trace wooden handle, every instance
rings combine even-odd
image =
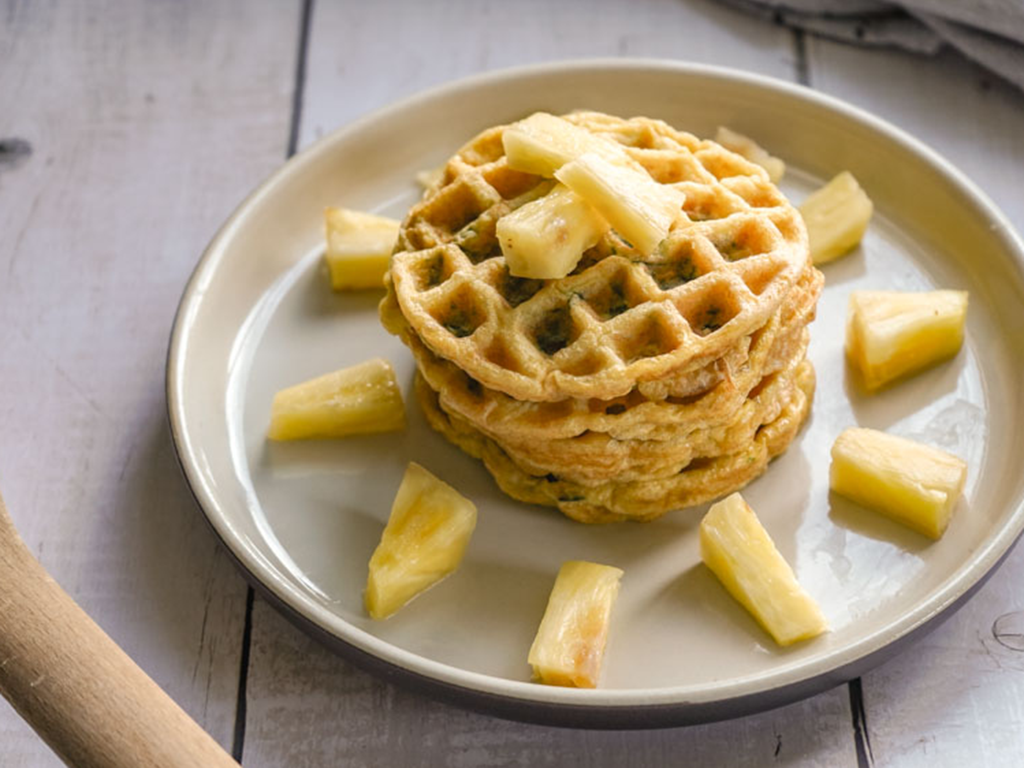
[[[81,610],[32,556],[19,537],[0,497],[0,692],[69,767],[84,768],[238,768],[238,764],[165,693]]]

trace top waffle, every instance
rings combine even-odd
[[[593,112],[565,115],[570,122],[619,142],[655,181],[678,188],[686,200],[668,235],[654,254],[643,255],[612,230],[586,253],[571,274],[558,280],[528,280],[510,275],[494,231],[498,218],[551,190],[552,181],[508,168],[502,145],[503,126],[483,132],[450,158],[441,181],[411,210],[402,228],[387,280],[388,293],[380,313],[389,330],[399,333],[398,313],[431,352],[454,363],[484,385],[523,400],[549,401],[567,398],[615,398],[626,394],[635,386],[717,358],[761,326],[774,314],[808,264],[807,236],[801,218],[760,167],[710,141],[703,141],[650,118],[620,119]]]

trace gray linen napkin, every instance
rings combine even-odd
[[[726,0],[731,4],[793,28],[854,44],[895,46],[918,53],[933,54],[946,45],[954,47],[966,56],[1024,90],[1024,0]]]

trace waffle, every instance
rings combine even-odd
[[[805,355],[823,277],[809,262],[806,231],[799,215],[759,167],[721,147],[647,118],[622,119],[587,111],[564,119],[620,144],[634,167],[683,192],[684,204],[655,253],[642,253],[612,229],[586,251],[571,274],[551,281],[512,277],[494,232],[501,217],[549,193],[554,181],[508,168],[502,143],[504,126],[485,131],[459,150],[402,224],[379,311],[384,325],[410,348],[417,362],[416,395],[431,426],[484,463],[504,492],[522,501],[553,506],[579,521],[646,520],[732,492],[764,472],[769,460],[789,445],[809,413],[815,374]]]
[[[815,383],[813,367],[806,359],[798,366],[793,395],[775,419],[759,428],[750,443],[743,450],[713,458],[691,462],[685,469],[669,477],[586,486],[568,481],[553,474],[541,475],[531,474],[519,466],[495,443],[465,421],[442,410],[436,394],[421,376],[416,377],[416,396],[431,426],[464,451],[480,459],[505,493],[521,501],[557,507],[568,517],[584,523],[604,523],[631,520],[650,521],[672,510],[704,503],[742,487],[763,473],[769,461],[787,448],[808,416]]]
[[[638,388],[623,397],[606,400],[565,399],[557,402],[523,402],[480,384],[455,365],[434,355],[413,333],[404,337],[415,357],[420,372],[439,395],[443,408],[464,418],[485,433],[506,440],[536,445],[549,441],[575,437],[588,432],[605,434],[621,440],[668,440],[691,431],[728,422],[764,376],[786,367],[803,355],[808,337],[806,326],[813,316],[822,281],[820,272],[811,269],[800,285],[801,294],[732,352],[691,374],[689,387],[676,386],[682,393],[655,392],[651,399]],[[662,382],[650,382],[652,388],[668,389]]]
[[[612,230],[585,254],[574,271],[563,279],[540,281],[511,277],[494,232],[499,217],[549,192],[553,182],[508,168],[501,142],[504,126],[485,131],[465,146],[447,163],[441,183],[430,189],[404,222],[386,280],[387,292],[380,315],[389,331],[402,333],[399,315],[432,353],[455,364],[482,385],[520,400],[559,401],[568,398],[610,399],[624,396],[638,386],[713,363],[762,326],[776,313],[809,263],[806,232],[799,214],[769,180],[764,169],[716,145],[647,118],[621,119],[595,113],[574,113],[565,119],[624,145],[626,153],[660,183],[672,185],[686,193],[684,209],[656,253],[644,256]]]
[[[595,486],[611,481],[619,483],[655,479],[677,474],[693,461],[739,452],[752,442],[758,429],[778,417],[794,396],[798,372],[804,360],[802,354],[793,365],[764,377],[755,390],[733,414],[730,422],[680,431],[668,438],[655,440],[637,439],[620,440],[601,433],[588,432],[576,437],[556,440],[517,442],[472,427],[493,441],[523,470],[534,475],[554,474],[564,480],[586,486]]]

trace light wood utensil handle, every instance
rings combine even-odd
[[[70,767],[84,768],[239,768],[237,763],[169,697],[80,609],[34,558],[19,537],[0,496],[0,691],[20,714]]]

